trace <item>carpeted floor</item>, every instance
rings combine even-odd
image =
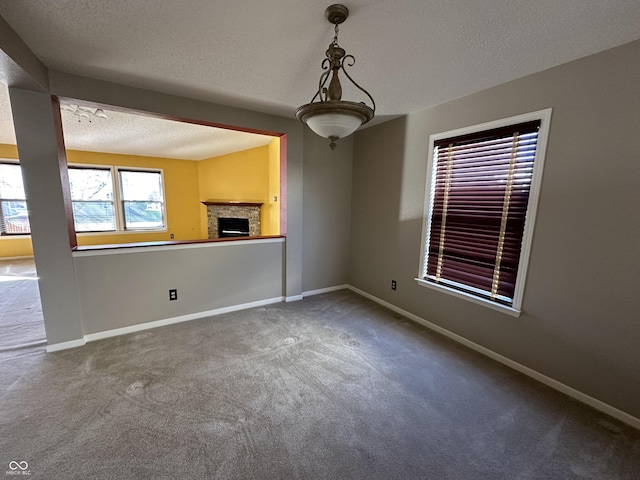
[[[0,352],[13,349],[16,353],[25,354],[35,352],[42,352],[46,346],[46,339],[34,260],[30,258],[25,259],[0,260]]]
[[[237,312],[96,342],[81,348],[50,354],[15,355],[4,351],[0,356],[0,464],[26,461],[32,478],[57,479],[425,479],[447,480],[548,479],[640,479],[640,432],[624,425],[488,359],[440,337],[352,292],[340,291],[295,302]]]

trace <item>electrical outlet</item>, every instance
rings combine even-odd
[[[391,283],[391,288],[392,290],[396,290],[397,288],[397,284],[396,280],[392,280]]]
[[[169,292],[169,299],[170,301],[177,300],[177,289],[170,289]]]
[[[172,232],[170,235],[170,239],[174,239],[174,235]]]

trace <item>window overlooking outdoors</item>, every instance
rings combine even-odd
[[[116,167],[100,166],[69,166],[69,178],[74,215],[75,228],[77,232],[91,232],[156,230],[164,228],[164,198],[162,180],[162,172],[158,170],[136,170]]]
[[[107,232],[153,230],[165,228],[164,199],[162,170],[136,170],[106,166],[69,166],[68,173],[75,227],[76,232]],[[0,235],[30,234],[27,206],[20,165],[16,163],[0,163]]]
[[[550,110],[465,129],[432,136],[432,157],[430,167],[430,184],[426,214],[424,253],[419,282],[427,286],[457,293],[464,298],[472,298],[518,311],[521,306],[525,275],[542,170],[543,157],[550,114]]]
[[[30,230],[26,200],[20,165],[13,163],[0,163],[0,235],[30,234]]]
[[[119,169],[121,192],[121,198],[123,209],[123,218],[125,229],[159,229],[164,227],[163,209],[163,198],[162,177],[160,172],[155,172]]]
[[[116,219],[114,205],[113,182],[110,168],[97,168],[69,167],[69,180],[73,209],[75,228],[76,232],[87,232],[112,231],[116,230]]]

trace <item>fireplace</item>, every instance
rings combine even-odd
[[[249,219],[239,218],[232,218],[218,217],[218,237],[221,238],[249,236],[250,232],[249,225]]]
[[[253,237],[261,235],[260,210],[262,203],[254,202],[223,201],[217,200],[208,200],[202,203],[207,207],[208,238],[212,239],[219,238],[225,238],[241,236],[248,236]],[[227,223],[227,219],[233,221],[228,225],[220,225]],[[226,231],[223,235],[223,230]]]

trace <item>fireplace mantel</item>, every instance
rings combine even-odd
[[[209,205],[224,206],[229,206],[250,207],[260,207],[264,204],[261,202],[247,202],[235,201],[213,200],[207,200],[200,203],[209,206]]]

